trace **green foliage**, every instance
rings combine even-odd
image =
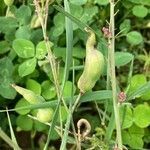
[[[7,57],[3,57],[5,58],[0,59],[0,78],[1,76],[0,81],[0,95],[3,97],[7,99],[14,99],[15,95],[16,97],[16,93],[15,91],[11,86],[11,85],[14,81],[13,80],[12,74],[13,76],[13,66],[14,68],[12,61]]]
[[[24,98],[21,98],[16,104],[15,109],[20,108],[18,107],[28,106],[29,105],[29,101],[28,103]],[[21,115],[25,115],[29,113],[30,111],[30,109],[25,109],[27,110],[16,110],[17,113]]]
[[[132,45],[137,45],[143,42],[143,38],[141,34],[139,32],[135,31],[132,31],[128,33],[126,39],[127,37],[127,41]]]
[[[18,56],[22,58],[29,58],[34,56],[35,55],[35,51],[34,46],[32,42],[24,39],[17,39],[13,41],[13,47]]]
[[[130,145],[129,146],[133,149],[139,149],[143,148],[143,143],[144,145],[142,138],[144,135],[144,130],[134,125],[126,131],[123,131],[123,140],[124,144]]]
[[[142,5],[136,5],[138,6],[134,6],[132,10],[133,14],[138,17],[142,18],[146,17],[148,13],[148,9]]]
[[[22,78],[23,77],[32,73],[33,73],[34,69],[35,71],[36,63],[36,59],[34,58],[32,58],[27,60],[21,64],[20,65],[18,69],[19,74]]]
[[[10,116],[15,133],[21,130],[30,132],[32,137],[39,131],[38,135],[47,134],[49,126],[45,124],[49,121],[50,125],[54,127],[60,133],[67,127],[66,132],[71,131],[65,139],[59,139],[60,135],[52,127],[51,138],[53,140],[50,145],[57,146],[52,142],[59,143],[66,140],[67,146],[71,149],[75,144],[75,140],[72,134],[72,128],[68,126],[66,122],[69,115],[68,111],[61,101],[53,124],[52,120],[59,100],[57,96],[52,70],[49,61],[49,52],[51,51],[56,61],[55,66],[58,77],[60,99],[65,101],[67,106],[74,102],[79,92],[77,86],[77,82],[83,70],[85,63],[86,49],[85,45],[87,38],[84,28],[89,27],[96,35],[96,43],[95,47],[104,54],[105,60],[105,65],[104,72],[92,90],[82,95],[77,108],[72,118],[76,126],[76,121],[82,118],[86,118],[92,126],[92,130],[90,133],[90,140],[84,139],[82,145],[84,149],[112,149],[112,145],[116,142],[112,103],[112,94],[111,90],[107,90],[110,86],[108,81],[110,76],[110,72],[108,62],[110,61],[107,55],[109,51],[108,38],[104,36],[103,27],[110,28],[106,22],[109,18],[110,7],[109,0],[68,0],[69,5],[68,10],[63,8],[64,1],[60,0],[55,1],[53,5],[49,5],[47,28],[46,32],[50,41],[46,44],[43,37],[43,31],[38,17],[35,12],[35,8],[32,0],[22,1],[2,0],[0,6],[0,104],[0,109],[14,109],[18,113],[10,112]],[[120,10],[115,16],[115,31],[116,37],[115,42],[115,61],[117,80],[117,91],[123,91],[126,95],[126,100],[120,104],[120,110],[123,144],[130,149],[147,149],[149,141],[150,109],[150,73],[149,69],[150,65],[149,49],[149,34],[150,0],[125,0],[117,2],[115,10]],[[8,133],[8,122],[7,124],[5,113],[0,113],[0,127]],[[41,121],[34,120],[27,116],[28,114],[32,115]],[[108,131],[110,138],[106,144],[105,138]],[[20,90],[16,89],[18,93],[14,90],[16,84],[19,88],[24,87]],[[71,22],[65,22],[66,16]],[[70,35],[73,31],[73,42]],[[68,78],[63,74],[68,72]],[[73,23],[73,29],[72,31],[70,24]],[[61,93],[62,87],[64,83],[63,93]],[[95,107],[95,100],[99,108]],[[35,145],[42,144],[35,141]],[[111,133],[108,126],[111,125]],[[1,145],[5,145],[0,141]],[[6,147],[1,149],[8,149]],[[105,122],[105,128],[103,125]],[[34,148],[39,149],[39,147]]]
[[[23,115],[19,115],[17,118],[16,123],[17,125],[21,130],[28,131],[32,130],[33,124],[33,120],[28,117],[29,116]]]
[[[114,64],[118,67],[123,66],[127,64],[131,61],[132,61],[134,57],[131,53],[125,52],[115,52],[115,63],[117,64]]]
[[[134,107],[134,121],[137,126],[141,128],[144,128],[149,126],[150,124],[150,116],[149,118],[150,112],[150,107],[148,105],[144,104],[142,104],[138,105],[135,109]]]

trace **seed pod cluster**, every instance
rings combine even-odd
[[[85,64],[83,72],[78,81],[78,88],[79,88],[81,93],[84,93],[92,89],[95,85],[97,81],[102,73],[104,65],[104,58],[103,54],[94,47],[96,43],[96,40],[94,32],[93,32],[89,29],[86,28],[85,30],[89,35],[89,36],[86,43],[86,53]]]
[[[21,87],[14,84],[12,84],[12,87],[20,94],[25,98],[23,99],[25,99],[31,104],[36,104],[45,102],[44,98],[42,96],[38,95],[37,95],[32,91]],[[36,116],[38,120],[44,123],[51,121],[53,114],[53,109],[51,108],[40,108],[42,109],[38,109]]]

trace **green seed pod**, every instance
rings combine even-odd
[[[21,87],[14,84],[12,84],[12,87],[20,94],[31,104],[35,104],[44,102],[45,101],[43,97],[39,95],[37,95],[32,91]]]
[[[4,0],[4,2],[7,6],[11,6],[13,4],[14,0]]]
[[[37,119],[42,122],[45,123],[51,121],[53,116],[54,112],[52,108],[46,108],[42,109],[38,109],[37,115]]]
[[[102,73],[104,65],[104,57],[102,53],[96,49],[95,48],[94,46],[96,42],[95,35],[92,31],[86,28],[85,30],[89,33],[89,36],[86,45],[86,54],[85,65],[84,70],[81,76],[78,81],[78,87],[80,90],[80,92],[84,93],[92,89]]]

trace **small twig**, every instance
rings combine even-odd
[[[77,122],[78,134],[78,150],[81,150],[81,144],[82,140],[86,138],[86,136],[90,133],[91,129],[91,126],[89,122],[85,119],[81,119]],[[82,126],[84,126],[84,129],[82,129],[83,130],[81,134],[81,131]]]

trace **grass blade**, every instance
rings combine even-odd
[[[9,137],[9,135],[8,137],[6,133],[5,135],[5,133],[0,127],[0,137],[11,147],[17,150],[22,150],[19,148],[18,147]]]
[[[95,102],[93,101],[101,102],[105,102],[105,100],[109,100],[112,99],[112,91],[110,90],[99,90],[101,91],[88,92],[84,95],[81,97],[80,102],[80,103],[89,102]],[[58,105],[58,100],[53,100],[53,101],[41,103],[42,104],[36,104],[23,107],[19,107],[15,109],[8,109],[8,111],[13,111],[27,109],[36,109],[43,108],[52,107],[56,107],[57,103]],[[67,104],[69,104],[72,99],[71,97],[67,98],[64,98]],[[73,97],[73,104],[74,102],[77,97],[77,95]],[[0,112],[6,112],[6,110],[0,110]]]
[[[66,35],[66,57],[65,66],[64,75],[62,87],[62,94],[64,89],[64,88],[66,80],[68,79],[69,71],[72,61],[72,55],[73,39],[73,27],[72,22],[69,18],[65,17],[65,21]],[[60,149],[61,150],[62,150],[66,149],[66,145],[67,141],[68,133],[70,125],[70,120],[67,120],[65,127],[65,130],[63,135],[61,144]],[[66,12],[70,13],[70,9],[69,4],[67,0],[64,0],[64,7]],[[71,115],[71,113],[67,114],[70,115]]]
[[[17,142],[14,132],[12,126],[9,114],[7,109],[6,107],[7,116],[10,129],[11,137],[14,144],[15,142],[16,147],[18,147],[17,149],[19,150],[20,149],[18,145]],[[15,150],[16,150],[15,146],[14,149]]]

